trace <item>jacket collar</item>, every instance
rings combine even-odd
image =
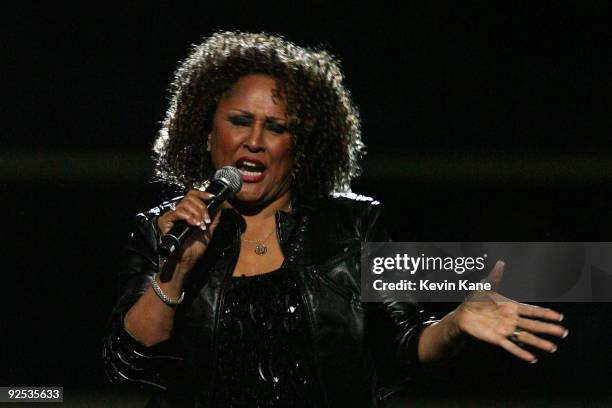
[[[313,207],[311,203],[298,193],[292,194],[291,205],[292,211],[277,210],[275,216],[276,222],[277,236],[282,249],[285,254],[287,253],[287,244],[295,229],[298,224],[302,224],[308,221],[308,216]],[[227,208],[222,210],[220,221],[218,228],[222,234],[223,249],[228,249],[236,245],[240,234],[246,228],[244,220],[240,214],[232,208]]]

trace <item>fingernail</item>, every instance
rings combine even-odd
[[[564,316],[562,313],[558,321],[560,322],[563,321],[564,317]]]
[[[555,345],[550,351],[550,353],[555,353],[557,351],[558,347]]]
[[[210,224],[211,222],[210,216],[207,214],[206,213],[204,220],[205,222]]]
[[[198,221],[196,225],[199,226],[201,226],[202,222],[200,221]]]
[[[568,336],[569,332],[569,331],[567,328],[562,336],[562,338],[566,338]]]
[[[204,231],[208,228],[206,228],[206,224],[205,223],[201,223],[200,225],[200,229],[203,231]]]
[[[530,360],[530,364],[536,364],[538,361],[537,357],[536,359],[535,357],[531,362]]]

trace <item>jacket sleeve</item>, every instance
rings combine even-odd
[[[135,219],[133,228],[121,262],[118,275],[116,279],[118,299],[110,315],[103,340],[102,355],[106,373],[111,382],[134,382],[153,386],[159,389],[167,390],[169,383],[169,377],[167,373],[177,368],[181,363],[182,359],[174,354],[171,340],[150,347],[146,346],[135,339],[125,330],[123,322],[125,314],[144,292],[150,283],[150,279],[158,269],[159,263],[157,253],[157,248],[159,236],[155,223],[156,216],[164,209],[161,205],[145,214],[138,214]]]
[[[436,318],[428,315],[417,301],[399,301],[393,298],[393,294],[380,293],[380,299],[376,302],[368,303],[369,316],[368,321],[370,325],[368,332],[372,333],[373,347],[379,366],[380,383],[385,384],[405,380],[422,371],[418,359],[418,343],[422,332],[425,327],[436,322]],[[362,236],[366,242],[391,242],[391,237],[385,221],[383,208],[381,204],[373,202],[366,210],[362,223]]]

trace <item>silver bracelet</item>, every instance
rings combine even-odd
[[[172,299],[163,292],[157,281],[156,277],[158,276],[156,272],[150,279],[153,289],[159,298],[166,304],[170,306],[174,306],[179,304],[184,300],[185,292],[183,291],[180,296],[177,300]]]

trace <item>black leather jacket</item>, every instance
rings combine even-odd
[[[336,194],[327,198],[309,201],[294,198],[292,214],[279,211],[276,215],[278,240],[285,258],[285,265],[293,274],[301,290],[302,300],[308,312],[308,321],[315,357],[317,380],[324,400],[328,406],[377,407],[382,399],[383,385],[407,378],[415,366],[418,337],[424,325],[430,323],[416,304],[383,299],[376,303],[361,303],[360,298],[360,248],[363,241],[388,241],[388,236],[380,221],[381,207],[377,201],[353,194]],[[217,359],[217,326],[224,299],[225,284],[232,273],[239,253],[242,218],[230,208],[222,211],[220,224],[208,249],[190,273],[185,285],[186,298],[177,308],[173,336],[166,342],[147,348],[130,336],[123,327],[123,316],[149,285],[149,279],[158,269],[157,245],[160,238],[154,218],[167,209],[166,204],[137,216],[119,276],[119,299],[112,313],[104,340],[103,355],[109,377],[113,382],[125,381],[151,385],[161,390],[148,407],[208,407],[215,384],[215,370]]]

